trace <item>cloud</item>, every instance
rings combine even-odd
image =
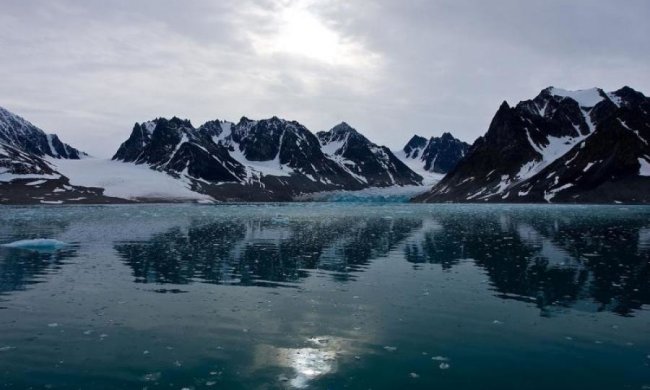
[[[449,131],[469,142],[484,132],[501,100],[513,102],[531,97],[548,85],[576,88],[599,86],[612,90],[626,84],[646,92],[650,90],[649,53],[643,49],[650,32],[644,17],[650,13],[650,3],[630,0],[625,7],[604,1],[577,0],[570,2],[555,0],[534,3],[511,0],[491,1],[410,1],[240,0],[178,2],[169,0],[93,2],[68,0],[55,2],[7,0],[0,16],[0,76],[3,81],[0,104],[47,130],[59,133],[63,139],[96,155],[109,156],[128,135],[134,122],[174,115],[190,118],[195,124],[214,118],[236,120],[242,115],[259,118],[275,115],[300,121],[316,132],[345,120],[377,142],[398,148],[414,133],[429,136]]]

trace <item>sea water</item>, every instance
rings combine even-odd
[[[367,388],[480,389],[642,389],[650,387],[650,208],[631,206],[424,205],[396,204],[299,203],[240,205],[157,205],[0,207],[0,245],[30,240],[56,240],[57,245],[44,251],[29,245],[0,246],[0,388],[175,389]]]

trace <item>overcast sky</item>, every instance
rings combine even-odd
[[[542,89],[551,85],[573,90],[598,86],[612,91],[626,84],[647,94],[650,90],[650,1],[545,0],[541,1],[499,0],[486,1],[384,0],[310,0],[298,1],[276,0],[128,0],[98,1],[3,0],[0,16],[0,105],[22,116],[47,131],[57,133],[66,141],[97,156],[110,156],[129,135],[133,124],[161,116],[189,118],[196,127],[210,118],[238,121],[241,116],[257,119],[275,116],[299,121],[313,131],[326,130],[344,120],[376,142],[398,149],[415,133],[431,137],[447,131],[468,142],[483,134],[502,100],[512,103],[533,97]]]

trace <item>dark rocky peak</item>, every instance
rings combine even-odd
[[[443,132],[442,136],[440,137],[443,141],[447,142],[451,142],[457,140],[451,133],[447,132]]]
[[[252,120],[244,116],[242,116],[239,121],[235,126],[238,129],[247,129],[255,125],[258,121],[254,120]]]
[[[455,167],[462,158],[466,155],[470,145],[462,141],[457,139],[449,132],[444,132],[441,137],[432,137],[426,144],[421,153],[420,160],[424,161],[424,170],[437,173],[446,173]],[[415,155],[410,158],[415,158]]]
[[[627,86],[625,86],[620,89],[609,94],[610,99],[618,106],[633,107],[637,106],[647,101],[647,97],[642,93],[635,90]]]
[[[317,135],[321,145],[332,145],[332,147],[336,147],[336,150],[328,150],[328,153],[345,154],[347,150],[362,147],[373,146],[377,146],[369,140],[362,134],[345,122],[342,122],[328,131],[320,131]]]
[[[150,121],[135,124],[130,136],[120,147],[113,157],[114,160],[119,160],[127,162],[146,163],[155,165],[169,160],[172,154],[183,140],[195,140],[200,135],[194,128],[189,120],[182,119],[175,117],[168,119],[160,117]]]
[[[330,131],[335,134],[356,133],[358,133],[357,130],[352,127],[347,123],[345,122],[341,122],[341,123],[333,127]]]
[[[374,186],[420,184],[423,178],[413,172],[386,147],[377,145],[372,142],[344,121],[327,132],[319,132],[318,136],[324,152],[342,164],[350,172],[355,176],[365,178],[367,184]]]
[[[231,140],[238,145],[239,150],[243,153],[246,158],[251,161],[264,161],[273,160],[279,154],[285,133],[293,133],[289,137],[298,142],[318,143],[314,136],[305,127],[299,123],[294,121],[287,121],[274,116],[274,117],[257,121],[253,121],[243,117],[238,124],[232,127],[231,134]]]
[[[194,128],[189,120],[185,119],[181,119],[175,116],[170,119],[160,118],[154,120],[155,125],[152,136],[155,138],[157,134],[155,133],[173,133],[180,134],[181,132],[185,133],[190,132],[194,132]]]
[[[230,128],[231,124],[228,122],[222,122],[218,120],[212,120],[205,123],[198,128],[197,131],[204,134],[209,137],[213,138],[214,137],[220,137],[224,132],[224,124],[228,124],[226,127]]]
[[[487,132],[484,137],[484,141],[497,147],[507,147],[517,142],[526,141],[526,134],[520,130],[528,124],[526,123],[516,108],[511,108],[505,100],[500,106],[490,124]]]
[[[407,158],[415,158],[419,156],[421,151],[427,144],[427,139],[418,135],[414,135],[407,143],[403,149],[404,153]]]

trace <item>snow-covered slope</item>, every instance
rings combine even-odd
[[[523,101],[511,108],[505,101],[497,112],[486,134],[475,142],[468,154],[447,176],[428,193],[416,199],[422,201],[562,202],[619,202],[642,203],[650,202],[650,180],[644,175],[646,163],[650,161],[650,99],[628,87],[608,93],[596,88],[586,90],[572,91],[549,87],[532,100]]]
[[[163,172],[153,170],[145,165],[138,165],[105,159],[87,158],[76,160],[63,160],[50,158],[50,162],[59,172],[67,177],[71,185],[87,187],[94,187],[103,188],[106,196],[131,200],[146,200],[151,201],[160,200],[169,201],[192,200],[211,200],[209,196],[192,191],[188,182],[184,180],[177,179]]]
[[[403,150],[398,151],[394,151],[394,155],[399,159],[414,172],[423,178],[422,183],[423,186],[430,186],[437,183],[444,177],[444,173],[437,173],[429,171],[424,168],[424,163],[417,159],[408,158]]]

